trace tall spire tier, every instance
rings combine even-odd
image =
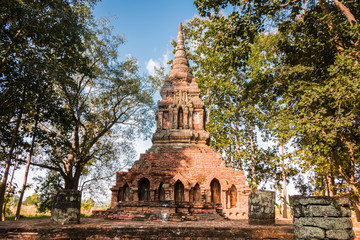
[[[157,125],[157,129],[153,136],[153,146],[149,151],[155,151],[157,147],[167,145],[178,146],[201,145],[207,145],[209,141],[209,133],[205,131],[205,123],[206,113],[204,103],[200,98],[200,90],[193,75],[192,75],[186,55],[182,27],[180,22],[178,34],[176,50],[173,63],[169,75],[160,91],[162,98],[158,103],[158,110],[156,114]]]
[[[188,61],[186,57],[186,53],[182,29],[182,25],[183,24],[179,23],[179,29],[178,33],[176,50],[175,55],[170,73],[169,72],[170,80],[173,82],[180,81],[184,81],[191,82],[194,77],[193,76],[190,70]]]

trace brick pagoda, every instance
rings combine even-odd
[[[156,220],[161,219],[176,220],[214,219],[220,216],[225,216],[231,219],[247,218],[249,188],[245,183],[245,177],[243,171],[234,171],[225,165],[220,154],[213,151],[209,144],[209,134],[205,129],[206,110],[203,102],[200,98],[200,92],[196,80],[190,71],[186,56],[181,23],[179,28],[176,51],[171,71],[160,92],[162,99],[158,103],[158,110],[156,114],[157,128],[152,139],[153,145],[145,154],[141,154],[139,159],[128,172],[117,172],[115,185],[111,188],[112,194],[111,207],[107,212],[107,218],[127,220]]]

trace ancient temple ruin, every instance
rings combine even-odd
[[[225,216],[232,219],[247,218],[249,188],[245,183],[245,177],[243,171],[236,171],[226,166],[220,154],[213,151],[209,144],[209,134],[205,129],[206,110],[203,102],[200,98],[200,91],[197,83],[189,68],[183,38],[181,22],[179,28],[176,51],[171,71],[160,92],[162,99],[158,103],[158,110],[156,114],[157,128],[152,138],[153,146],[145,153],[140,155],[140,159],[136,161],[128,172],[117,172],[116,183],[111,189],[112,193],[111,207],[107,212],[107,217],[112,219],[133,220],[139,219],[195,220],[205,216]]]

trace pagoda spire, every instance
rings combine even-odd
[[[208,145],[210,136],[205,127],[205,121],[206,115],[204,102],[200,99],[200,90],[195,78],[191,73],[188,61],[186,58],[186,54],[182,26],[180,22],[178,33],[176,50],[171,70],[160,91],[162,99],[158,103],[158,110],[156,114],[157,128],[152,139],[153,145],[150,151],[156,152],[158,147],[169,146],[173,146]]]
[[[172,67],[169,74],[171,79],[173,75],[175,78],[179,78],[182,74],[180,73],[186,73],[190,74],[186,77],[186,80],[189,76],[191,78],[193,77],[190,71],[189,65],[188,61],[186,57],[186,52],[185,48],[183,34],[181,21],[179,24],[179,28],[178,33],[176,50],[175,55],[173,62]]]

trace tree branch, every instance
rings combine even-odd
[[[114,176],[114,173],[108,176],[103,177],[99,177],[87,180],[83,182],[81,187],[80,191],[82,191],[86,183],[93,181],[100,180],[108,179]]]
[[[49,165],[38,163],[30,162],[30,166],[31,165],[38,167],[45,168],[47,169],[56,171],[61,172],[61,168],[49,166]],[[23,163],[27,163],[27,161],[26,160],[18,159],[19,162]]]
[[[337,0],[333,0],[333,1],[335,4],[345,16],[350,24],[352,26],[357,23],[357,22],[354,16],[350,11],[349,8],[347,8],[344,4]]]

